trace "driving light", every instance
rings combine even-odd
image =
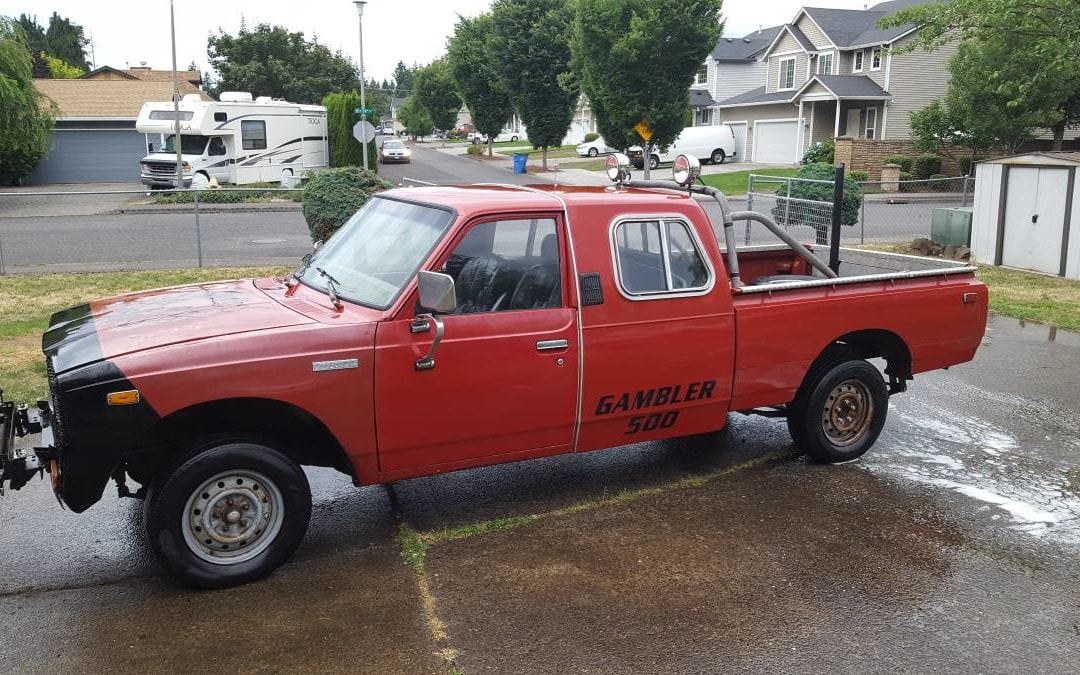
[[[616,183],[619,183],[630,178],[630,161],[626,154],[620,153],[613,153],[607,158],[606,171],[609,179]]]
[[[673,164],[673,178],[676,183],[685,187],[690,186],[700,176],[701,170],[700,162],[696,157],[684,155],[678,155]]]

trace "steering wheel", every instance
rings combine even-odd
[[[524,285],[530,274],[537,270],[541,270],[547,267],[547,264],[536,264],[526,269],[519,280],[513,292],[510,296],[510,300],[508,304],[509,309],[517,306],[517,302],[519,299],[519,293],[521,293],[525,287]]]

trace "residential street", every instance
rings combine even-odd
[[[124,202],[141,194],[127,195],[26,197],[0,193],[0,253],[5,273],[83,271],[196,266],[198,253],[195,218],[189,204],[147,208],[126,206]],[[291,265],[310,249],[310,237],[298,204],[288,203],[264,205],[226,205],[201,211],[199,226],[204,266]],[[434,143],[413,145],[413,162],[406,164],[380,165],[380,174],[397,185],[405,178],[439,184],[488,182],[530,184],[547,181],[534,175],[515,174],[495,163],[438,152]],[[931,209],[954,202],[889,204],[874,200],[866,204],[866,242],[907,241],[929,233]],[[759,226],[753,228],[751,243],[772,243],[775,238]],[[844,244],[860,243],[860,227],[844,228]],[[794,228],[793,235],[810,241],[814,237],[810,228]],[[732,200],[735,208],[745,208],[745,200]],[[738,227],[739,241],[743,242],[744,228]],[[715,221],[718,212],[707,202]],[[756,206],[768,210],[771,204]]]
[[[344,477],[325,471],[311,472],[316,503],[308,536],[293,560],[264,582],[225,591],[191,592],[160,576],[142,536],[139,503],[107,497],[83,516],[59,510],[44,484],[5,496],[0,518],[6,554],[0,561],[0,631],[9,671],[25,672],[251,671],[275,665],[287,671],[461,672],[864,672],[868,671],[1065,672],[1080,658],[1080,585],[1075,562],[1080,549],[1080,430],[1073,375],[1080,366],[1080,336],[994,316],[976,362],[917,378],[908,393],[892,399],[888,424],[873,451],[855,464],[825,467],[794,457],[783,421],[733,415],[724,433],[404,481],[391,488],[353,488]],[[406,565],[396,537],[401,528],[431,531],[526,514],[540,517],[507,531],[445,537],[430,545],[421,577]]]

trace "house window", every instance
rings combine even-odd
[[[861,50],[854,52],[853,67],[853,72],[862,72],[864,68],[864,62],[865,52]]]
[[[778,90],[789,90],[794,89],[795,81],[796,59],[792,57],[779,60]]]
[[[876,47],[872,52],[872,57],[871,70],[880,70],[882,62],[882,49]]]
[[[822,53],[818,59],[818,75],[832,75],[834,71],[834,54],[831,52],[827,53]]]
[[[712,124],[713,110],[710,108],[698,108],[698,126],[707,126]]]
[[[266,149],[267,145],[266,136],[266,121],[248,120],[241,121],[242,148],[246,150],[251,150]]]
[[[868,108],[866,111],[866,117],[865,138],[870,139],[876,139],[876,131],[878,112],[878,108]]]
[[[708,64],[706,63],[701,65],[696,73],[695,72],[694,83],[696,85],[704,85],[708,83]]]

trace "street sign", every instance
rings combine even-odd
[[[651,140],[653,132],[644,119],[634,126],[635,130],[643,140],[647,142]]]
[[[358,107],[354,109],[354,114],[365,116],[370,114],[374,111],[370,108],[364,107]]]
[[[368,143],[375,139],[376,134],[374,126],[369,122],[365,120],[361,120],[353,126],[353,136],[361,143]]]

